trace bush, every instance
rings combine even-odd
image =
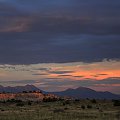
[[[90,109],[93,107],[91,105],[87,105],[87,108]]]
[[[23,93],[29,93],[27,91],[23,91]]]
[[[23,101],[19,100],[13,99],[9,99],[5,102],[14,103],[19,103]]]
[[[70,102],[71,101],[67,100],[66,99],[65,104],[70,104]]]
[[[64,101],[63,104],[64,107],[66,105]]]
[[[47,97],[49,98],[43,98],[43,102],[54,102],[59,100],[57,98],[53,98]]]
[[[83,109],[85,109],[85,106],[83,105],[80,107]]]
[[[75,102],[80,102],[80,99],[75,99]]]
[[[93,103],[96,104],[98,102],[94,99],[90,101]]]
[[[30,101],[28,101],[28,105],[32,105],[32,102]]]
[[[17,101],[14,99],[9,99],[5,102],[13,103]]]
[[[17,103],[16,106],[18,106],[23,107],[24,105],[24,103],[20,102],[22,103]]]
[[[116,106],[120,106],[120,100],[113,100],[113,105]]]
[[[64,101],[64,98],[60,98],[57,100],[61,101]]]

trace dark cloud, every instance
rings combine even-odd
[[[115,84],[120,84],[120,77],[118,78],[109,78],[99,81],[95,82],[97,83],[100,84],[112,84],[110,85]]]
[[[82,78],[86,76],[72,76],[78,78]]]
[[[107,74],[96,74],[99,76],[105,76],[109,74]]]
[[[120,55],[120,37],[112,36],[102,36],[104,37],[98,36],[91,36],[85,35],[76,37],[76,36],[63,37],[63,36],[52,38],[47,39],[38,35],[37,36],[37,32],[32,34],[28,34],[28,37],[27,35],[19,34],[13,35],[11,38],[11,35],[7,35],[7,36],[2,34],[0,37],[0,55],[1,55],[0,59],[0,63],[3,64],[9,63],[10,64],[23,64],[40,63],[69,62],[74,62],[79,61],[90,62],[97,61],[101,60],[105,58],[112,59],[118,59],[120,58],[119,53]]]
[[[57,75],[60,77],[69,77],[73,75],[67,75],[63,74],[65,75]]]
[[[34,70],[34,68],[31,70],[43,71],[47,72],[52,69],[50,68],[35,68]]]
[[[48,73],[55,74],[66,74],[74,72],[75,71],[51,71]]]
[[[118,0],[115,1],[111,0],[109,2],[103,0],[99,1],[91,0],[92,1],[86,0],[87,1],[79,0],[72,0],[58,1],[60,0],[42,1],[40,0],[36,2],[29,0],[22,1],[18,0],[12,0],[10,1],[6,0],[1,2],[0,3],[0,64],[21,64],[44,63],[52,63],[73,62],[82,61],[87,62],[100,61],[105,58],[112,59],[119,59],[120,57],[120,25],[120,15],[119,13],[120,9],[119,4],[120,6],[120,1]]]
[[[5,80],[2,81],[1,79],[0,84],[7,86],[10,85],[8,86],[12,85],[10,86],[15,86],[19,84],[20,85],[33,84],[38,81],[32,80],[21,80],[11,81],[13,80],[9,81],[3,81]]]
[[[31,75],[40,76],[47,75],[49,74],[45,74],[41,73],[42,74],[38,73],[35,73]]]
[[[37,32],[49,32],[54,34],[58,33],[69,34],[119,34],[120,26],[120,17],[119,13],[120,9],[119,7],[120,3],[118,0],[114,1],[107,1],[107,2],[103,0],[99,1],[91,0],[93,1],[85,0],[87,1],[69,0],[61,1],[61,2],[53,0],[51,1],[40,1],[42,0],[35,2],[26,0],[26,1],[13,0],[10,2],[6,2],[10,5],[6,4],[9,14],[13,15],[16,11],[19,13],[15,16],[17,17],[21,15],[22,14],[22,12],[25,17],[25,13],[31,16],[32,16],[32,26],[30,27],[30,31]],[[7,10],[2,9],[1,13]],[[8,19],[10,20],[9,21],[13,18],[12,17]],[[18,10],[13,10],[16,9],[17,9],[18,7]],[[31,12],[31,11],[35,11],[36,12]],[[25,12],[28,11],[30,12]]]

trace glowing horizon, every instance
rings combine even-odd
[[[112,60],[106,61],[108,60],[104,60],[100,62],[88,63],[81,62],[63,63],[48,63],[40,64],[22,65],[7,65],[9,64],[4,65],[0,65],[0,81],[5,80],[2,82],[0,82],[1,86],[3,84],[7,85],[8,82],[8,86],[10,81],[14,81],[13,85],[18,85],[22,83],[23,83],[24,86],[26,80],[33,80],[33,82],[32,84],[37,86],[40,87],[44,84],[48,85],[48,90],[50,86],[49,85],[50,81],[54,81],[55,82],[58,80],[63,82],[59,87],[63,86],[65,81],[82,81],[83,83],[87,81],[101,81],[105,80],[110,79],[113,79],[112,83],[109,84],[109,80],[108,81],[108,83],[102,84],[103,83],[97,84],[99,83],[93,84],[94,87],[99,85],[99,87],[107,85],[106,86],[106,87],[109,86],[113,87],[120,86],[119,80],[117,82],[119,83],[114,83],[114,79],[119,79],[120,79],[120,70],[119,65],[120,67],[120,61],[118,60]],[[90,82],[90,86],[89,83],[85,85],[91,87],[92,85]],[[69,84],[69,82],[67,87],[66,85],[66,88],[68,88]],[[47,80],[48,84],[45,80]],[[80,83],[79,86],[81,86]],[[16,82],[19,81],[18,83]],[[29,81],[28,82],[29,85]],[[12,86],[12,83],[11,84]],[[52,86],[52,83],[51,84]],[[76,86],[77,88],[77,85]],[[61,89],[62,91],[62,88]]]

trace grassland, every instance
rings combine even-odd
[[[22,102],[18,103],[12,102],[1,102],[0,105],[0,120],[120,120],[120,106],[114,106],[112,101],[102,100],[93,101],[89,100],[79,100],[81,101],[75,100],[77,101],[65,101],[47,102],[37,102],[39,103],[33,102]]]

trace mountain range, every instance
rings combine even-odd
[[[1,92],[10,93],[20,93],[24,91],[28,92],[31,91],[37,91],[41,90],[33,85],[17,86],[13,87],[10,86],[4,87],[0,85],[0,92],[3,93]]]
[[[59,96],[65,97],[63,96],[68,96],[72,98],[81,99],[87,99],[85,98],[94,99],[120,99],[120,95],[114,94],[110,92],[106,91],[104,92],[92,90],[92,89],[84,87],[79,87],[75,89],[71,89],[71,88],[64,91],[58,92],[52,92],[52,94]]]
[[[33,91],[42,91],[44,93],[48,94],[52,94],[62,97],[69,97],[77,99],[83,99],[87,98],[92,99],[120,99],[120,95],[114,94],[110,92],[106,91],[107,92],[96,91],[89,88],[83,87],[79,87],[75,89],[72,89],[70,88],[64,91],[56,92],[49,92],[43,91],[33,85],[25,85],[27,86],[23,86],[9,87],[11,86],[6,87],[0,86],[0,93],[4,92],[7,93],[20,93],[26,91],[26,92]]]

